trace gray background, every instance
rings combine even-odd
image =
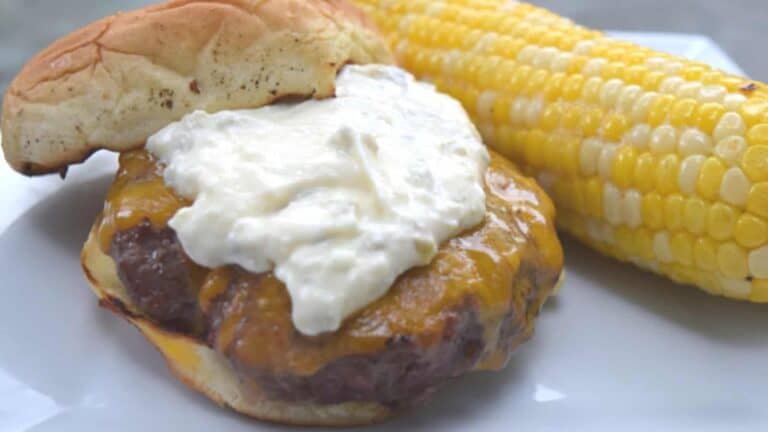
[[[703,33],[709,36],[722,46],[755,80],[768,81],[768,50],[764,49],[768,41],[768,2],[763,0],[575,0],[534,0],[533,2],[570,17],[582,24],[601,29]],[[27,59],[56,38],[93,20],[121,9],[125,10],[157,2],[157,0],[0,0],[0,94],[4,93],[6,86]]]

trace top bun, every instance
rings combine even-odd
[[[213,111],[259,107],[286,96],[323,98],[333,96],[337,71],[347,63],[392,63],[385,43],[359,11],[343,0],[174,0],[132,12],[118,14],[93,23],[59,40],[33,58],[12,82],[4,98],[1,126],[5,158],[14,169],[28,175],[64,171],[69,164],[82,161],[97,149],[124,151],[143,146],[150,135],[193,110]]]

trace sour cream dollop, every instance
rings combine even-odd
[[[275,104],[257,109],[206,113],[198,110],[161,130],[147,141],[147,149],[165,165],[164,182],[193,204],[178,211],[169,222],[187,254],[198,264],[209,267],[235,264],[255,273],[271,270],[286,286],[292,302],[292,321],[299,331],[309,336],[337,330],[344,319],[384,295],[398,276],[412,267],[428,264],[435,256],[441,243],[484,220],[485,207],[483,178],[490,159],[478,133],[460,103],[398,68],[384,65],[346,66],[337,77],[336,98]]]

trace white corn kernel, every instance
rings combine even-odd
[[[686,129],[680,138],[679,145],[679,150],[682,157],[696,154],[709,155],[712,151],[713,146],[711,138],[697,129]]]
[[[496,92],[492,91],[483,91],[480,95],[477,100],[476,106],[476,110],[479,117],[483,119],[487,119],[491,118],[493,114],[492,110],[497,97]]]
[[[607,62],[607,60],[603,58],[592,58],[586,63],[581,73],[585,76],[600,76],[602,69]]]
[[[679,98],[685,98],[698,99],[702,88],[702,84],[698,82],[686,82],[678,88],[676,93]]]
[[[706,85],[701,88],[698,99],[703,103],[713,102],[718,103],[723,103],[724,99],[727,94],[727,89],[720,85]]]
[[[652,132],[649,146],[652,153],[657,154],[666,154],[675,152],[678,139],[678,133],[676,128],[668,125],[663,125],[658,127]]]
[[[538,47],[534,45],[527,45],[518,53],[517,60],[518,63],[526,65],[531,65],[534,60],[538,54]]]
[[[664,231],[660,231],[655,234],[653,240],[653,250],[657,260],[663,263],[669,263],[674,261],[674,256],[671,247],[668,233]]]
[[[544,107],[544,101],[540,96],[530,101],[525,114],[525,120],[526,124],[530,127],[537,125],[542,112]]]
[[[593,40],[582,40],[576,44],[572,51],[576,54],[585,56],[589,54],[596,45]]]
[[[749,255],[748,259],[749,273],[755,278],[765,279],[768,278],[768,246],[765,246],[752,251]]]
[[[723,177],[720,188],[720,195],[723,200],[735,206],[743,206],[746,204],[748,195],[752,185],[750,181],[740,167],[732,167],[726,171]]]
[[[489,33],[485,33],[475,45],[472,50],[474,52],[480,54],[484,53],[495,41],[498,37],[497,33],[487,32]]]
[[[631,113],[637,99],[643,94],[643,90],[640,86],[636,85],[630,85],[624,87],[619,97],[618,104],[618,108],[627,114]]]
[[[747,149],[748,145],[745,139],[740,136],[730,136],[719,141],[714,149],[714,154],[726,164],[732,166],[739,165],[743,154]]]
[[[716,143],[730,136],[742,136],[746,130],[746,125],[741,115],[734,112],[728,112],[722,116],[714,130],[713,137]]]
[[[738,111],[741,107],[744,102],[746,102],[747,98],[741,94],[735,93],[731,93],[726,95],[724,99],[724,105],[727,110],[732,111]]]
[[[682,192],[686,194],[691,195],[695,193],[700,170],[702,165],[706,159],[706,157],[702,155],[693,155],[685,158],[681,164],[678,176],[678,184]]]
[[[602,148],[600,154],[598,162],[598,175],[604,180],[610,180],[612,176],[612,170],[615,159],[618,152],[618,145],[604,143]]]
[[[624,139],[625,143],[633,146],[639,150],[644,150],[648,147],[652,129],[648,124],[642,123],[635,126],[629,131],[625,134]]]
[[[743,279],[735,279],[723,277],[720,277],[720,283],[724,294],[731,297],[742,298],[747,298],[752,290],[751,283]]]
[[[524,123],[525,119],[525,114],[527,111],[528,104],[528,100],[524,97],[520,97],[515,99],[512,104],[510,111],[510,120],[512,124],[520,124]]]
[[[549,68],[553,60],[559,52],[556,48],[552,47],[547,47],[539,50],[538,54],[534,57],[532,65],[534,68],[545,69]]]
[[[638,190],[632,189],[625,193],[623,203],[622,214],[623,212],[623,219],[630,228],[638,228],[642,223],[642,214],[641,209],[642,197]]]
[[[653,70],[662,70],[667,60],[662,57],[650,57],[652,58],[647,59],[645,64],[648,69]]]
[[[659,87],[659,91],[662,93],[671,94],[675,94],[680,87],[686,82],[682,77],[674,76],[664,79]]]
[[[631,113],[632,120],[636,123],[642,123],[646,121],[648,116],[648,113],[652,104],[655,100],[657,98],[658,94],[654,92],[647,92],[637,99],[635,103]]]
[[[597,173],[598,160],[600,156],[601,149],[603,145],[601,141],[591,138],[583,141],[580,151],[580,165],[582,173],[587,176],[591,176]]]
[[[621,224],[622,218],[622,195],[620,190],[616,186],[609,182],[605,182],[603,192],[604,214],[605,219],[611,224],[615,226]]]
[[[556,56],[552,62],[551,68],[553,72],[566,72],[568,69],[574,57],[573,53],[563,52]]]
[[[613,108],[616,104],[619,97],[621,93],[622,88],[624,84],[622,80],[613,78],[607,81],[602,85],[599,96],[602,106],[609,109]]]
[[[678,73],[683,68],[683,64],[680,62],[675,61],[671,61],[669,62],[668,62],[664,65],[663,70],[667,75],[674,75]]]

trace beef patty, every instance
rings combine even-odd
[[[298,333],[292,325],[290,299],[284,286],[272,273],[252,274],[233,266],[209,270],[195,265],[186,255],[166,221],[184,201],[167,198],[174,193],[163,185],[157,162],[142,150],[121,155],[121,169],[110,193],[101,224],[102,247],[111,255],[135,309],[164,327],[196,337],[226,357],[244,382],[276,399],[331,404],[353,401],[373,401],[392,406],[409,405],[422,400],[444,381],[474,369],[498,369],[506,363],[511,352],[532,333],[534,317],[556,283],[562,266],[562,254],[552,226],[554,217],[551,203],[533,183],[519,175],[510,164],[494,154],[486,178],[487,212],[485,223],[443,244],[436,258],[427,266],[415,268],[401,275],[387,294],[346,320],[337,332],[311,337]]]

